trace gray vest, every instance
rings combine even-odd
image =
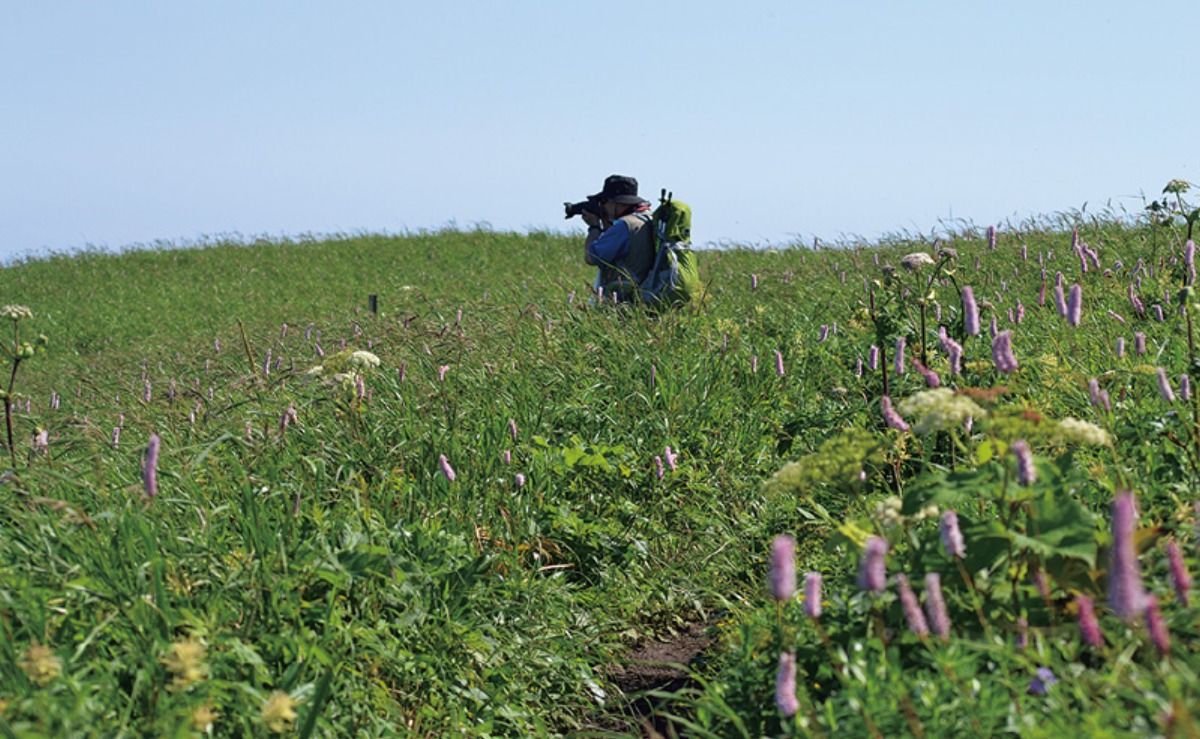
[[[625,273],[639,283],[646,277],[653,265],[655,256],[654,241],[654,230],[651,224],[652,219],[649,211],[642,211],[624,216],[620,219],[626,223],[630,234],[630,240],[627,254],[618,266]]]

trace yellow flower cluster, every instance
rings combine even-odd
[[[62,674],[62,661],[49,647],[35,643],[26,650],[20,665],[32,682],[40,686],[45,686]]]
[[[948,388],[936,388],[917,393],[899,404],[898,410],[903,416],[920,419],[913,428],[914,433],[924,436],[933,432],[961,427],[968,418],[979,419],[987,417],[987,412],[967,396],[958,394]]]
[[[260,717],[262,722],[271,733],[284,733],[292,729],[298,716],[295,710],[295,700],[289,695],[281,691],[273,691],[261,709]]]
[[[173,643],[167,653],[159,660],[173,676],[171,687],[176,690],[184,690],[205,679],[207,675],[207,666],[204,661],[206,656],[206,646],[194,640],[188,640]]]

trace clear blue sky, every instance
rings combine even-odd
[[[1200,4],[1192,0],[1151,2],[708,2],[258,2],[79,2],[6,2],[0,27],[0,256],[213,237],[436,229],[451,223],[508,230],[579,228],[562,220],[561,203],[598,190],[605,175],[616,172],[638,176],[645,196],[667,187],[694,206],[697,241],[758,244],[929,231],[949,217],[984,224],[1111,203],[1136,211],[1172,177],[1199,181],[1197,65]]]

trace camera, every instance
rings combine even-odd
[[[565,218],[569,219],[575,216],[590,213],[601,219],[605,218],[605,214],[602,202],[593,196],[589,196],[586,200],[574,203],[564,202]]]

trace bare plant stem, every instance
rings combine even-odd
[[[12,418],[12,396],[15,385],[15,380],[21,360],[19,336],[19,323],[14,320],[13,362],[13,366],[4,400],[6,428],[7,434],[7,443],[13,470],[16,470],[16,460]]]

